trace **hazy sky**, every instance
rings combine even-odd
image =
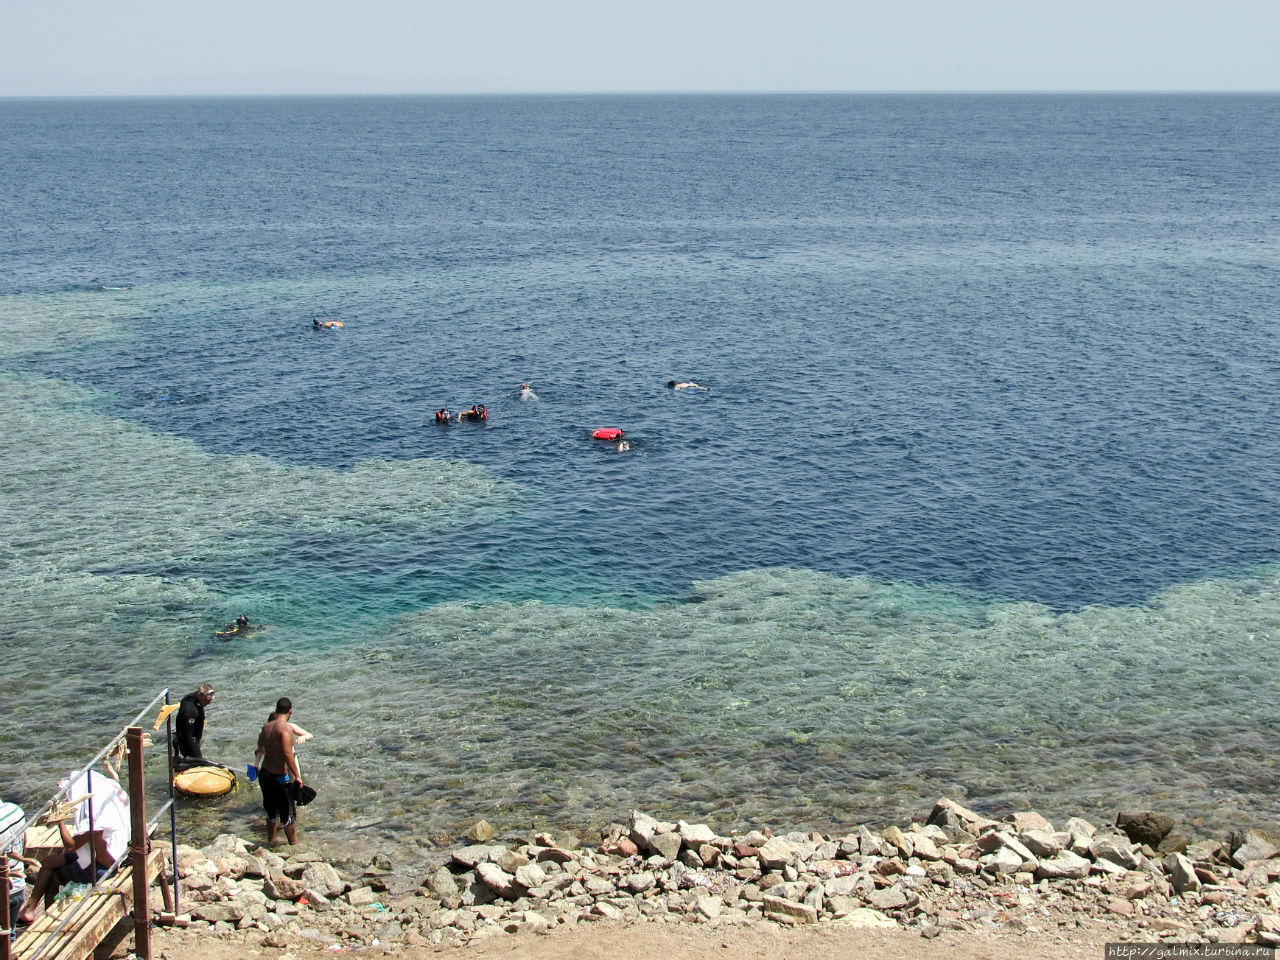
[[[0,95],[234,94],[687,91],[1214,90],[1280,90],[1280,0],[718,0],[128,0],[0,0]]]

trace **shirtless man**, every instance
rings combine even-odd
[[[290,845],[297,843],[295,796],[303,783],[294,750],[294,735],[290,722],[292,703],[288,697],[281,697],[277,702],[274,718],[264,725],[258,738],[258,749],[263,757],[258,778],[262,789],[264,809],[267,817],[267,830],[269,843],[276,843],[278,827],[282,825]]]

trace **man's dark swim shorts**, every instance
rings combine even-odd
[[[277,775],[261,771],[259,777],[263,798],[263,805],[268,821],[278,820],[282,826],[288,826],[295,822],[296,814],[291,778],[288,774]]]

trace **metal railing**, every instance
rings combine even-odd
[[[68,777],[65,784],[32,816],[27,818],[22,825],[22,836],[60,801],[66,799],[71,787],[83,777],[89,794],[89,834],[95,833],[94,806],[92,800],[94,767],[106,758],[161,701],[168,705],[170,690],[166,688],[159,693],[86,764]],[[28,960],[39,960],[56,941],[57,937],[72,925],[78,915],[90,902],[90,896],[117,874],[125,857],[117,857],[101,876],[97,876],[97,853],[90,839],[90,862],[95,880],[86,896],[76,902],[60,917],[60,921],[54,929],[43,934],[41,943],[28,955]],[[172,715],[166,717],[166,747],[168,771],[168,799],[146,825],[147,847],[161,818],[167,812],[170,818],[172,904],[176,913],[178,892],[177,875],[177,829],[173,779],[173,742]],[[11,960],[14,918],[9,917],[9,923],[0,933],[0,960]],[[9,875],[6,868],[0,888],[7,915],[10,890]],[[148,869],[145,862],[133,864],[135,871]],[[108,778],[117,785],[117,778]]]

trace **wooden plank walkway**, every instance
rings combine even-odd
[[[121,920],[130,915],[133,901],[133,865],[124,865],[116,874],[93,890],[81,901],[61,901],[40,917],[18,937],[13,945],[12,960],[87,960]],[[146,857],[146,874],[148,887],[161,874],[165,863],[165,850],[158,846]],[[62,920],[74,910],[74,915],[61,931],[55,932]]]

